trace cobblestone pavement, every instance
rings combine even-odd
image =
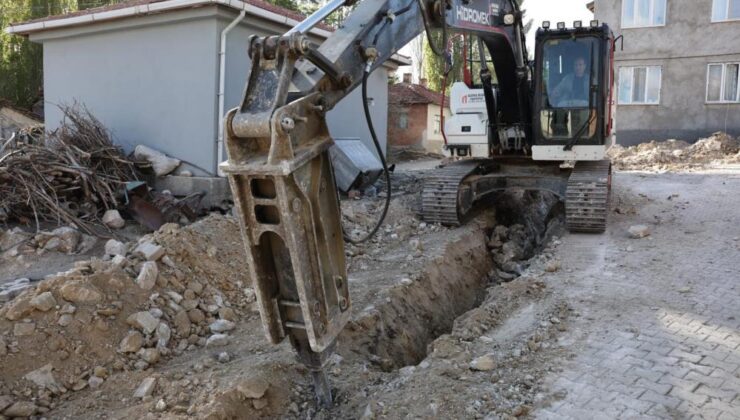
[[[548,284],[568,299],[578,316],[560,342],[572,351],[573,356],[561,370],[545,379],[555,402],[534,412],[536,418],[673,418],[740,419],[740,173],[720,175],[671,174],[655,175],[619,173],[615,176],[616,189],[612,205],[622,214],[614,213],[606,235],[570,235],[565,237],[557,252],[564,269],[548,277]],[[641,239],[630,239],[627,233],[629,226],[643,223],[651,228],[651,236]]]

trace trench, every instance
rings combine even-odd
[[[388,290],[383,303],[364,310],[349,323],[339,340],[343,347],[364,356],[385,371],[390,371],[421,362],[428,355],[428,345],[442,335],[451,332],[455,320],[465,313],[479,306],[485,298],[489,287],[500,282],[514,280],[526,265],[526,260],[536,255],[552,232],[562,226],[562,205],[554,195],[544,192],[506,192],[492,198],[487,211],[482,212],[460,229],[466,230],[445,246],[441,254],[431,258],[418,278],[410,284],[397,285]],[[504,230],[509,233],[503,246],[492,252],[490,245]],[[513,260],[502,264],[505,259],[500,257],[502,247],[515,254]]]

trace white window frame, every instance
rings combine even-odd
[[[655,1],[665,1],[665,7],[663,23],[659,24],[638,25],[634,23],[634,16],[633,19],[633,24],[629,25],[625,25],[625,12],[626,6],[628,2],[632,2],[633,6],[633,10],[637,11],[636,10],[636,4],[638,0],[622,0],[621,21],[621,28],[624,29],[647,28],[662,27],[666,26],[668,11],[668,0],[650,0],[650,4],[649,19],[652,23],[654,19],[655,7]]]
[[[618,79],[619,77],[617,88],[617,104],[621,106],[655,106],[660,105],[662,94],[662,71],[663,69],[661,65],[635,65],[633,66],[623,66],[618,69],[617,73]],[[630,75],[632,86],[632,90],[634,90],[634,68],[646,68],[646,82],[645,89],[648,89],[649,68],[652,67],[658,68],[660,71],[657,100],[654,102],[647,102],[647,91],[645,95],[646,101],[644,102],[622,102],[620,96],[621,88],[623,81],[621,77],[622,69],[630,69]],[[630,97],[633,97],[631,90]]]
[[[730,18],[729,13],[731,2],[731,0],[727,0],[727,4],[725,12],[725,18],[721,19],[715,20],[714,16],[715,14],[715,9],[717,6],[717,0],[712,0],[711,18],[711,22],[714,23],[731,22],[736,21],[740,21],[740,17]]]
[[[705,102],[707,104],[740,104],[740,81],[739,79],[737,83],[736,90],[737,88],[736,96],[737,100],[733,101],[728,101],[724,99],[725,95],[725,84],[726,70],[728,65],[738,65],[740,68],[740,62],[724,62],[722,63],[709,63],[707,66],[706,85]],[[720,100],[709,100],[709,79],[710,73],[709,68],[714,65],[722,65],[722,70],[720,84]],[[740,74],[738,76],[740,80]]]

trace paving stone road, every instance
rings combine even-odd
[[[722,174],[674,174],[652,175],[621,173],[615,175],[615,193],[612,206],[624,214],[614,213],[607,233],[603,235],[567,235],[557,250],[564,269],[549,276],[548,284],[565,297],[579,316],[571,323],[569,332],[561,338],[561,344],[572,350],[573,356],[563,367],[563,371],[545,378],[551,393],[559,397],[552,404],[533,413],[535,417],[544,419],[653,418],[688,419],[740,419],[740,172]],[[630,239],[626,230],[636,224],[649,225],[652,235],[642,239]]]

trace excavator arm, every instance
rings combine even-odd
[[[521,14],[514,0],[362,0],[348,18],[320,45],[313,44],[307,32],[339,7],[350,5],[352,0],[334,0],[282,36],[249,37],[251,69],[240,106],[229,112],[224,121],[228,159],[220,167],[228,176],[246,250],[246,271],[254,286],[264,329],[269,340],[275,344],[288,337],[300,360],[312,374],[320,404],[331,405],[331,392],[322,369],[333,350],[337,337],[350,317],[350,298],[346,268],[340,209],[328,150],[333,143],[326,122],[326,114],[354,89],[366,81],[367,75],[424,30],[462,31],[478,36],[490,50],[502,92],[501,116],[507,123],[525,123],[527,119],[527,64],[522,31]]]

